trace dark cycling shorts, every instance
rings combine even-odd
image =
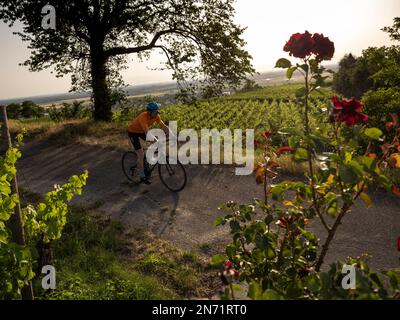
[[[133,146],[135,150],[139,150],[142,148],[141,145],[139,138],[145,141],[146,141],[146,134],[144,133],[133,133],[128,131],[128,135]]]

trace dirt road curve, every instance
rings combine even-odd
[[[222,214],[217,209],[220,204],[233,199],[240,203],[251,201],[255,197],[260,197],[262,191],[252,176],[235,176],[233,168],[218,166],[187,166],[188,178],[188,186],[180,193],[176,194],[169,191],[161,184],[158,177],[154,177],[150,186],[143,185],[133,186],[128,184],[122,172],[120,163],[121,152],[78,144],[59,147],[51,146],[44,143],[29,143],[23,149],[23,156],[18,165],[20,185],[32,191],[44,193],[52,189],[54,184],[63,184],[71,175],[80,173],[85,169],[89,169],[89,180],[83,194],[76,202],[87,204],[96,202],[100,203],[99,211],[118,219],[131,226],[145,228],[185,249],[196,250],[207,247],[213,253],[223,248],[230,238],[226,229],[214,227],[214,220]],[[378,269],[398,267],[400,254],[397,250],[395,242],[400,233],[400,199],[384,194],[376,194],[374,198],[374,207],[368,210],[363,203],[358,203],[350,214],[345,218],[335,239],[326,261],[328,263],[336,259],[343,259],[350,255],[355,256],[367,252],[372,255],[371,266]],[[319,226],[310,227],[321,236],[324,234]]]

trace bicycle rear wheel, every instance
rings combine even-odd
[[[130,152],[125,152],[122,157],[121,163],[122,165],[122,169],[127,179],[132,182],[135,182],[135,175],[137,167],[138,156],[135,152],[129,151]]]
[[[170,164],[167,157],[167,164],[159,164],[158,168],[160,179],[165,186],[170,190],[174,192],[178,192],[184,189],[186,185],[187,181],[187,177],[185,169],[183,165],[179,162],[179,160],[177,164]]]

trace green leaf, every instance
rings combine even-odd
[[[292,78],[293,74],[298,68],[299,67],[292,67],[288,68],[286,75],[289,80]]]
[[[326,143],[326,144],[330,143],[331,140],[327,137],[321,136],[323,135],[315,134],[310,134],[310,138],[315,141],[321,142],[322,143]]]
[[[360,194],[360,197],[367,206],[369,208],[373,207],[372,206],[372,201],[368,194],[367,194],[363,192],[363,193]]]
[[[299,65],[301,69],[305,71],[306,72],[308,72],[309,68],[310,67],[306,64],[302,64],[304,65]]]
[[[325,196],[324,198],[326,199],[327,207],[327,213],[332,217],[336,217],[337,214],[339,210],[338,202],[336,193],[332,192],[328,192]]]
[[[358,162],[364,166],[364,169],[374,172],[376,170],[376,166],[377,162],[373,159],[369,157],[365,156],[361,156],[356,159]]]
[[[397,271],[389,270],[391,271],[386,271],[382,273],[389,277],[391,286],[394,288],[398,287],[400,282],[400,272],[395,272]]]
[[[285,190],[286,189],[282,186],[278,185],[278,186],[273,187],[271,191],[272,196],[273,200],[280,201],[284,200],[283,199],[283,194]]]
[[[257,300],[261,295],[261,291],[260,284],[257,282],[252,282],[249,287],[248,297],[253,300]]]
[[[231,229],[231,232],[235,233],[241,231],[240,223],[239,222],[235,220],[231,220],[229,224]]]
[[[383,133],[380,129],[376,128],[368,128],[364,131],[364,135],[369,138],[373,140],[379,140]]]
[[[232,244],[228,245],[225,249],[225,251],[227,255],[229,258],[233,258],[235,256],[236,252],[236,248],[234,244]]]
[[[288,59],[282,58],[280,58],[276,63],[275,68],[289,68],[291,67],[291,63]]]
[[[215,222],[215,226],[219,226],[223,224],[224,224],[225,219],[223,217],[219,217],[215,220],[214,224]]]
[[[318,277],[315,275],[310,275],[306,280],[306,285],[309,290],[314,293],[318,293],[318,292],[320,289],[320,283]]]
[[[280,300],[281,298],[279,294],[276,291],[269,289],[262,294],[261,299],[264,300]]]
[[[348,183],[353,183],[356,181],[357,181],[358,176],[357,175],[352,169],[343,165],[342,164],[339,168],[340,174],[343,181],[343,182]]]
[[[357,161],[353,160],[351,160],[348,164],[348,165],[359,177],[363,177],[365,174],[365,172],[362,165],[360,165]]]
[[[392,184],[389,179],[389,178],[384,175],[379,175],[377,179],[376,180],[380,186],[384,188],[388,191],[392,190],[391,189]]]
[[[267,249],[267,254],[266,254],[268,259],[274,259],[276,257],[276,253],[275,252],[270,245]]]
[[[296,136],[292,136],[288,138],[288,144],[290,148],[294,149],[298,146],[300,141],[299,140]]]
[[[299,148],[295,151],[294,158],[297,161],[303,161],[308,160],[308,151],[306,149],[302,148]]]
[[[211,264],[213,267],[217,267],[222,265],[226,259],[227,258],[223,255],[214,255],[211,259]]]
[[[257,233],[255,237],[255,243],[257,247],[263,250],[264,250],[268,249],[269,245],[269,242],[267,237],[261,234]]]

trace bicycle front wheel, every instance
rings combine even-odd
[[[179,162],[176,164],[171,164],[167,158],[167,164],[159,164],[158,168],[160,179],[165,186],[170,190],[174,192],[178,192],[184,189],[186,185],[187,181],[187,177],[185,169],[183,165]]]

